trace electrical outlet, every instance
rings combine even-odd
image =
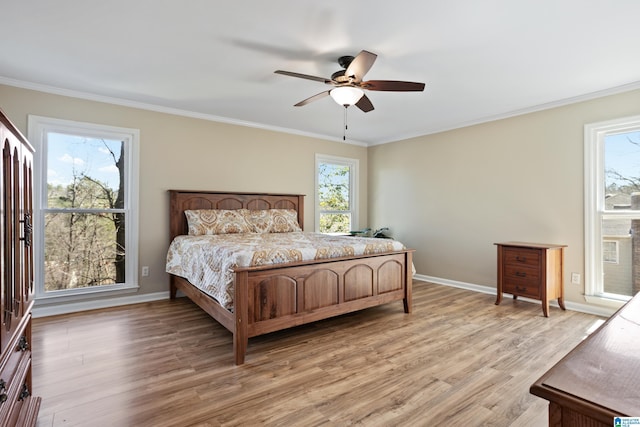
[[[143,277],[145,277],[149,276],[149,267],[147,266],[143,266],[142,269],[141,273]]]
[[[580,273],[572,273],[571,276],[571,283],[579,285],[581,282],[581,277]]]

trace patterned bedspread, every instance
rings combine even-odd
[[[403,244],[394,240],[357,237],[333,236],[318,233],[302,232],[291,232],[287,233],[252,233],[186,236],[177,236],[171,244],[167,255],[166,272],[183,277],[206,293],[213,297],[224,307],[231,310],[233,306],[233,288],[234,268],[257,266],[358,255],[379,253],[405,249]]]

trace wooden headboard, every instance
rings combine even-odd
[[[188,225],[184,211],[199,209],[249,209],[253,210],[272,209],[292,209],[297,211],[300,228],[304,229],[304,195],[288,194],[228,192],[177,190],[169,190],[170,198],[170,239],[172,240],[178,235],[184,235],[188,233]]]

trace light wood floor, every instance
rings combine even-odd
[[[582,339],[599,317],[551,308],[549,319],[543,317],[540,305],[508,299],[495,307],[494,296],[420,282],[414,282],[414,313],[405,315],[400,302],[251,339],[245,365],[233,366],[231,334],[186,299],[155,302],[34,320],[33,332],[34,394],[43,397],[38,426],[320,426],[546,426],[547,402],[528,393],[529,386]]]

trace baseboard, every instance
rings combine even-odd
[[[457,281],[419,274],[415,274],[413,278],[416,280],[426,282],[447,286],[459,288],[492,295],[496,295],[497,291],[495,287],[492,287]],[[618,309],[610,307],[597,306],[588,304],[583,304],[565,300],[565,305],[566,309],[604,317],[610,317]],[[530,299],[525,297],[519,297],[519,300],[540,304],[539,300]],[[550,301],[550,306],[559,307],[556,301]],[[503,295],[511,295],[506,293]]]
[[[58,315],[90,310],[105,308],[162,300],[169,299],[169,291],[164,292],[160,292],[136,295],[113,298],[108,298],[72,303],[35,306],[31,312],[34,318]]]
[[[169,299],[169,291],[114,298],[110,298],[66,304],[35,306],[31,312],[34,318],[51,316],[89,310],[105,308],[160,300]],[[492,287],[457,281],[425,275],[415,274],[413,277],[415,280],[453,287],[492,295],[496,295],[496,289]],[[591,314],[604,317],[608,317],[615,313],[615,308],[597,306],[586,304],[582,304],[570,301],[565,301],[566,308],[570,310]],[[519,298],[523,301],[540,304],[540,301],[522,297]],[[557,301],[550,301],[551,306],[558,307]]]

